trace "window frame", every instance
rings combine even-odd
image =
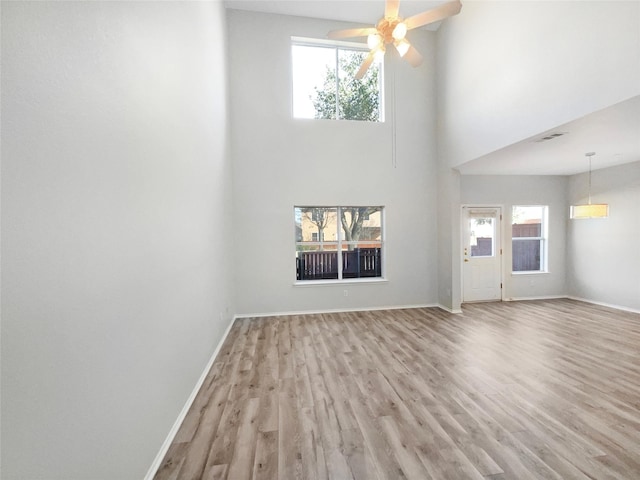
[[[548,273],[548,240],[549,206],[537,204],[529,204],[525,205],[512,205],[511,212],[511,229],[510,233],[511,237],[511,275],[520,275],[543,274]],[[513,237],[513,218],[515,208],[533,207],[542,209],[542,214],[540,230],[540,236],[530,237]],[[514,242],[525,241],[531,241],[533,240],[539,241],[540,247],[540,268],[537,270],[513,270],[514,246]]]
[[[380,208],[380,240],[371,241],[380,244],[380,276],[371,277],[343,278],[343,261],[341,253],[337,255],[337,262],[338,278],[332,279],[297,279],[296,270],[294,268],[294,285],[301,286],[326,285],[336,284],[359,283],[375,283],[386,282],[386,257],[385,246],[386,242],[385,227],[385,211],[386,209],[384,205],[343,205],[339,206],[331,205],[294,205],[293,209],[294,217],[294,254],[297,259],[298,246],[318,246],[335,245],[335,251],[339,253],[344,252],[343,248],[351,244],[358,243],[353,241],[349,241],[343,238],[342,229],[340,223],[340,215],[341,209],[354,208]],[[296,209],[310,209],[313,208],[336,209],[336,240],[310,241],[298,241],[296,229]],[[368,240],[359,240],[358,242],[365,242]]]
[[[339,71],[339,50],[349,50],[369,53],[370,49],[366,43],[321,39],[295,36],[291,36],[290,49],[296,46],[300,46],[335,49],[336,95],[336,119],[324,119],[301,117],[294,116],[294,80],[293,73],[294,69],[293,60],[291,56],[291,115],[293,120],[321,120],[344,121],[352,121],[377,124],[378,123],[385,123],[385,101],[384,64],[384,60],[379,64],[378,73],[379,98],[378,105],[378,117],[377,121],[350,119],[340,118],[339,113],[339,100],[338,102],[340,80]]]

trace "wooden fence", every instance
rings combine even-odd
[[[528,223],[524,224],[512,224],[512,237],[515,241],[512,241],[512,271],[539,271],[541,267],[541,241],[536,238],[529,238],[518,240],[518,238],[529,237],[540,237],[542,229],[541,223]]]
[[[528,240],[512,241],[512,271],[516,272],[521,271],[537,271],[541,269],[540,244],[541,244],[540,240],[535,239],[533,240]]]
[[[296,276],[297,280],[311,280],[334,279],[338,279],[338,259],[336,251],[303,251],[298,253],[296,260]],[[354,278],[381,277],[381,248],[356,248],[353,250],[342,252],[342,278]]]

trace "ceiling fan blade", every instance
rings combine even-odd
[[[362,79],[373,62],[374,58],[374,53],[373,51],[369,53],[369,54],[365,59],[362,64],[355,76],[355,79],[360,80]]]
[[[439,21],[459,13],[462,7],[462,5],[459,0],[457,0],[444,4],[439,7],[418,14],[408,18],[404,22],[406,25],[408,30],[416,28]]]
[[[341,30],[333,30],[328,33],[328,38],[333,39],[338,39],[356,37],[365,37],[371,34],[377,33],[377,29],[374,27],[367,28],[360,28]]]
[[[406,60],[414,67],[419,66],[423,61],[423,57],[416,48],[411,45],[403,57]]]
[[[386,0],[384,17],[387,18],[396,18],[398,17],[399,5],[399,0]]]

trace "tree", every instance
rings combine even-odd
[[[345,240],[349,242],[355,242],[359,240],[361,235],[364,221],[369,219],[369,215],[380,210],[378,207],[350,207],[350,208],[341,208],[341,221],[342,227],[345,233]],[[353,249],[356,245],[349,244],[349,250]]]
[[[370,215],[380,211],[379,207],[342,207],[340,210],[340,222],[344,235],[344,242],[358,242],[363,233],[364,222],[368,220]],[[317,241],[325,241],[324,234],[324,230],[333,222],[332,228],[336,228],[336,209],[329,207],[310,207],[302,210],[302,217],[308,222],[313,224],[318,230],[318,236]],[[347,248],[352,251],[357,245],[350,243]],[[374,240],[369,237],[364,240]]]
[[[330,212],[335,209],[320,207],[315,207],[313,208],[305,209],[301,212],[305,218],[316,226],[318,230],[318,241],[324,241],[324,234],[323,232],[329,222]]]
[[[315,95],[311,97],[316,113],[316,119],[336,119],[336,112],[339,119],[374,121],[379,121],[379,89],[378,82],[379,68],[378,64],[372,64],[362,80],[356,80],[355,76],[367,55],[367,52],[345,50],[339,49],[338,54],[339,77],[337,77],[335,68],[327,68],[322,88],[315,87]],[[339,97],[336,103],[336,92]]]

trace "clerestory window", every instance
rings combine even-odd
[[[293,114],[294,118],[354,120],[378,122],[384,121],[382,113],[382,70],[379,64],[373,63],[361,80],[354,79],[369,51],[367,46],[348,42],[324,41],[294,37],[292,41],[292,62]]]

